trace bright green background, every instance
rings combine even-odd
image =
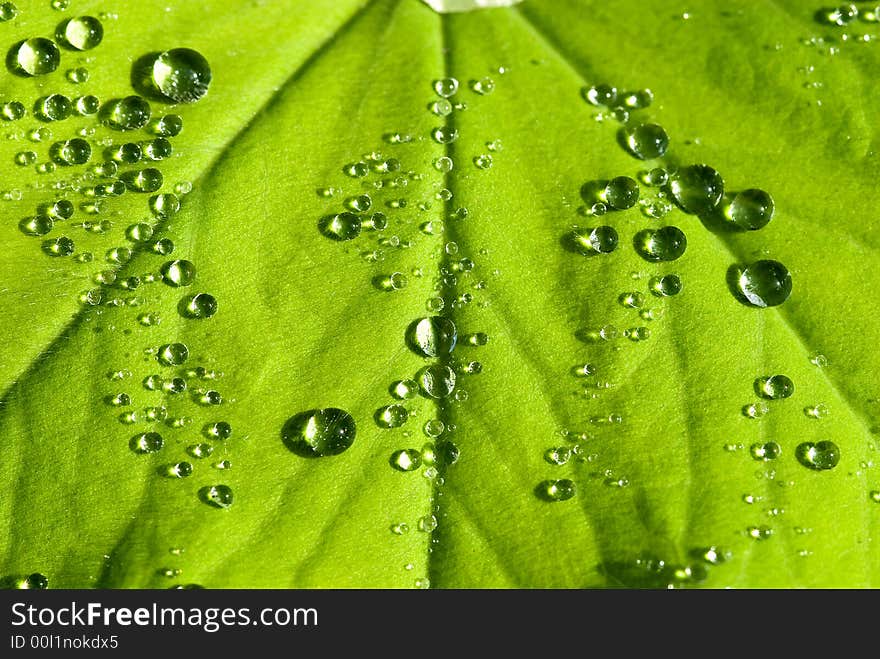
[[[221,310],[208,321],[184,320],[174,310],[183,292],[156,282],[131,293],[106,286],[105,298],[141,296],[142,306],[83,308],[78,299],[110,248],[125,244],[124,227],[149,217],[145,195],[129,193],[107,204],[113,230],[99,236],[71,226],[55,228],[97,256],[91,265],[47,257],[16,225],[52,192],[33,185],[71,178],[67,170],[44,176],[12,164],[15,152],[34,147],[44,161],[48,146],[21,139],[0,142],[0,189],[21,188],[23,200],[0,202],[0,387],[0,577],[42,572],[54,587],[164,587],[187,582],[212,587],[411,587],[428,578],[432,587],[571,587],[660,585],[633,564],[642,554],[679,565],[701,546],[718,545],[734,553],[729,563],[708,570],[709,587],[865,587],[877,585],[880,557],[873,547],[880,511],[867,494],[880,486],[875,465],[880,328],[876,320],[877,259],[876,43],[843,42],[800,1],[702,0],[687,21],[673,0],[528,0],[517,7],[441,17],[416,0],[169,3],[148,0],[120,5],[98,49],[82,54],[65,51],[58,72],[35,80],[3,74],[0,100],[32,101],[48,92],[94,93],[105,99],[131,94],[131,62],[147,53],[179,46],[195,47],[210,60],[215,77],[206,99],[177,109],[186,122],[172,158],[159,165],[167,183],[193,181],[180,215],[159,227],[199,269],[195,290],[215,294]],[[604,216],[622,235],[615,253],[590,260],[563,250],[560,241],[573,224],[590,225],[579,213],[581,184],[645,168],[617,145],[615,121],[598,122],[581,97],[582,86],[609,82],[624,88],[651,87],[656,103],[635,117],[661,122],[672,138],[669,163],[706,162],[722,172],[729,190],[759,187],[772,192],[778,209],[772,224],[756,233],[713,232],[676,209],[660,223],[632,210]],[[416,416],[400,429],[380,429],[372,420],[394,380],[412,376],[426,363],[404,344],[405,327],[427,312],[448,240],[477,263],[472,275],[459,275],[454,294],[473,293],[474,301],[450,312],[461,332],[487,332],[487,347],[459,346],[456,359],[483,362],[482,374],[459,377],[467,402],[408,402]],[[157,456],[136,456],[127,443],[148,424],[122,425],[103,397],[126,390],[139,410],[164,398],[139,385],[144,376],[164,370],[143,351],[176,339],[190,346],[190,363],[223,372],[215,383],[190,380],[190,389],[215,385],[226,400],[219,410],[165,397],[170,414],[194,418],[186,429],[162,429],[167,445]],[[317,232],[318,218],[338,210],[341,196],[323,200],[315,190],[333,185],[352,195],[363,189],[340,169],[373,149],[395,157],[424,179],[374,195],[376,203],[405,197],[384,235],[413,243],[407,250],[377,245],[375,234],[338,244]],[[309,461],[289,453],[279,435],[291,415],[323,405],[346,408],[358,422],[357,442],[341,456]],[[740,305],[725,284],[729,266],[768,256],[784,262],[794,275],[794,295],[780,308],[761,310]],[[424,443],[419,426],[434,415],[454,424],[461,460],[442,472],[443,485],[387,465],[392,451]],[[427,137],[442,121],[428,112],[432,79],[458,76],[467,110],[452,115],[461,137],[448,149],[457,166],[445,179],[430,164],[446,150]],[[49,36],[64,17],[110,11],[104,2],[77,1],[62,14],[37,0],[19,3],[21,18],[0,26],[4,47],[29,36]],[[159,477],[157,467],[184,458],[206,422],[230,421],[235,433],[184,482]],[[630,246],[637,230],[673,223],[688,233],[688,252],[674,264],[648,264]],[[648,324],[616,298],[667,271],[680,274],[686,287],[678,298],[648,301],[665,316]],[[797,392],[758,421],[742,416],[757,377],[778,372],[794,378]],[[542,457],[564,430],[587,430],[593,461],[551,467]],[[826,439],[842,447],[841,463],[831,472],[810,472],[793,457],[798,443]],[[610,324],[623,328],[650,325],[651,339],[599,345],[582,342],[577,331]],[[580,491],[571,501],[551,505],[534,496],[534,487],[547,478],[572,478]],[[198,500],[198,489],[220,482],[232,486],[237,500],[230,510],[214,510]],[[570,368],[586,361],[613,387],[588,400]],[[156,271],[165,259],[137,246],[125,276]],[[417,228],[460,206],[471,213],[430,237]],[[752,461],[747,446],[772,439],[784,448],[773,464]],[[410,274],[406,290],[378,291],[372,278],[396,271]],[[479,171],[471,162],[495,138],[504,142],[491,170]],[[468,90],[466,81],[492,74],[498,88],[484,98]],[[71,119],[50,127],[57,140],[94,121]],[[92,75],[79,87],[64,80],[65,69],[82,63]],[[802,408],[822,401],[831,410],[828,419],[808,420]],[[434,511],[440,523],[433,535],[417,531],[418,519]],[[163,316],[159,327],[142,327],[135,318],[147,310]],[[756,542],[745,529],[772,526],[772,538]],[[390,146],[382,135],[399,131],[417,139]],[[621,425],[591,425],[589,419],[622,414]],[[446,185],[455,197],[445,208],[433,195]],[[133,377],[113,383],[107,372],[130,369]],[[823,34],[836,39],[816,47],[801,41]],[[371,264],[361,253],[379,248],[385,260]],[[99,130],[94,138],[147,139]],[[849,32],[880,34],[875,25],[856,24]],[[401,521],[413,530],[397,537],[389,527]],[[630,485],[609,488],[604,470]],[[35,127],[30,116],[3,131]],[[829,360],[822,370],[809,361],[818,352]],[[209,465],[224,457],[233,464],[226,472]],[[174,580],[158,574],[169,567],[182,570]],[[154,99],[154,114],[171,111]]]

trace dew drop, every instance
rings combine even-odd
[[[46,121],[60,121],[69,117],[72,109],[72,104],[69,98],[61,94],[51,94],[39,99],[34,108],[34,113],[37,117]]]
[[[352,212],[345,211],[341,213],[326,217],[322,219],[319,225],[319,229],[324,236],[337,241],[345,241],[354,239],[360,234],[362,226],[360,218]]]
[[[377,412],[375,417],[377,424],[384,428],[396,428],[405,424],[409,417],[409,412],[403,405],[393,404],[380,408]]]
[[[216,313],[218,306],[216,299],[211,295],[207,293],[200,293],[183,299],[182,310],[184,315],[190,318],[194,318],[203,319],[212,317]]]
[[[152,80],[158,90],[163,94],[176,102],[183,103],[190,103],[198,101],[207,94],[212,77],[210,66],[207,60],[197,51],[186,48],[177,48],[167,51],[158,56],[152,66]]]
[[[196,272],[194,264],[187,260],[174,260],[164,263],[161,269],[163,281],[170,286],[175,287],[183,287],[191,285],[195,278]]]
[[[440,316],[433,316],[417,320],[410,325],[407,332],[407,342],[414,351],[425,357],[436,357],[450,354],[456,346],[457,338],[457,328],[451,319]]]
[[[204,428],[204,432],[208,437],[220,440],[226,440],[232,436],[232,425],[224,421],[218,421],[210,424]]]
[[[40,37],[25,40],[14,46],[10,54],[10,59],[19,71],[30,76],[44,75],[55,71],[60,63],[61,55],[57,46],[52,40]]]
[[[59,164],[66,165],[76,165],[85,164],[90,159],[92,151],[90,144],[85,140],[81,138],[75,138],[62,142],[58,142],[54,144],[50,152],[53,160]]]
[[[44,590],[48,588],[49,579],[41,573],[32,573],[26,577],[17,581],[16,584],[16,589],[39,590]]]
[[[393,453],[390,459],[391,466],[399,471],[408,472],[417,470],[422,464],[421,454],[418,450],[410,448],[399,450]]]
[[[416,396],[418,391],[418,383],[413,380],[408,379],[394,382],[390,388],[391,395],[399,400],[403,400],[410,399]]]
[[[422,369],[419,376],[419,381],[422,391],[427,395],[436,399],[440,399],[445,398],[451,394],[455,388],[456,380],[456,374],[454,370],[447,365],[441,364],[432,364]]]
[[[637,202],[639,198],[639,188],[638,184],[634,179],[625,176],[621,176],[612,179],[608,182],[604,190],[604,199],[609,207],[619,210],[623,210],[633,207]]]
[[[445,126],[435,128],[432,132],[432,136],[435,141],[441,144],[449,144],[455,141],[458,137],[458,132],[456,128]]]
[[[674,274],[670,274],[659,277],[652,278],[649,283],[650,291],[658,297],[669,297],[677,295],[681,292],[683,285],[679,276]]]
[[[753,459],[757,460],[766,461],[776,459],[781,454],[782,450],[779,444],[775,442],[755,443],[750,448],[750,453]]]
[[[290,450],[303,457],[322,457],[341,454],[352,445],[356,436],[356,424],[354,418],[347,412],[340,408],[329,408],[313,409],[298,414],[288,419],[282,430],[282,439]]]
[[[224,509],[229,508],[234,503],[234,497],[232,489],[226,485],[220,484],[203,488],[200,493],[204,502],[217,508]]]
[[[674,226],[667,226],[656,230],[646,230],[640,233],[637,237],[636,245],[639,252],[645,259],[652,261],[674,261],[681,257],[686,250],[687,240],[685,234],[678,228]]]
[[[837,444],[831,441],[824,440],[816,443],[808,442],[801,443],[796,450],[796,454],[799,461],[805,466],[815,470],[828,470],[833,468],[838,464],[840,457],[840,450]]]
[[[182,343],[170,343],[160,347],[157,353],[157,358],[160,363],[167,366],[176,366],[181,365],[186,362],[189,356],[189,351],[186,345]]]
[[[724,208],[725,216],[732,222],[745,230],[759,230],[768,224],[772,219],[775,207],[773,199],[767,192],[757,189],[749,189],[737,193],[730,203]]]
[[[488,77],[484,77],[470,82],[470,86],[471,90],[480,95],[487,95],[493,92],[495,88],[495,81]]]
[[[583,90],[582,94],[587,101],[593,105],[598,106],[613,106],[617,100],[618,92],[615,87],[603,84],[592,86]]]
[[[442,98],[448,98],[454,95],[458,91],[459,83],[457,79],[449,77],[451,78],[443,78],[434,81],[432,86],[436,94]]]
[[[775,375],[771,376],[758,378],[755,382],[755,390],[758,395],[768,399],[782,399],[790,397],[794,392],[794,383],[790,378],[784,375]]]
[[[613,252],[617,247],[619,239],[617,231],[612,227],[603,225],[593,228],[577,228],[570,233],[571,242],[577,251],[585,256],[589,256],[597,254],[605,254]]]
[[[821,419],[827,417],[830,412],[827,406],[823,402],[806,407],[804,410],[805,415],[810,418],[817,419]]]
[[[104,31],[103,26],[99,19],[89,16],[80,16],[64,22],[58,32],[57,37],[71,47],[81,51],[92,49],[101,43]]]
[[[574,482],[569,479],[558,479],[556,480],[546,480],[539,484],[536,491],[539,497],[547,501],[554,502],[558,502],[568,500],[574,497],[577,491]]]
[[[775,260],[759,260],[744,268],[737,279],[737,286],[739,291],[748,303],[754,306],[763,308],[777,306],[786,301],[792,292],[792,279],[787,267]]]
[[[626,128],[624,133],[626,144],[630,152],[639,159],[648,160],[662,157],[667,151],[669,144],[669,138],[664,128],[657,124],[647,123]],[[651,183],[656,186],[660,183]]]
[[[769,410],[769,405],[764,401],[749,404],[743,407],[743,414],[749,418],[760,418],[767,414]]]
[[[722,198],[724,185],[721,175],[714,169],[704,164],[698,164],[682,168],[672,175],[669,182],[669,188],[675,200],[685,212],[693,214],[702,215],[710,212],[718,205]]]
[[[135,436],[132,440],[130,447],[135,453],[144,454],[149,454],[157,452],[163,448],[164,444],[164,439],[159,433],[153,432],[146,432]]]
[[[45,241],[42,246],[44,252],[50,256],[57,257],[63,257],[70,256],[75,251],[75,245],[73,240],[64,236],[59,236],[61,237]]]
[[[148,102],[140,96],[132,95],[113,101],[106,105],[103,110],[105,120],[108,126],[116,130],[129,131],[141,128],[147,124],[151,115],[151,108]]]

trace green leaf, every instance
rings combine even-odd
[[[418,0],[239,3],[142,1],[104,17],[104,42],[86,54],[64,49],[57,72],[32,78],[4,75],[0,99],[28,105],[28,117],[2,124],[11,138],[0,145],[4,251],[0,252],[0,376],[4,390],[0,414],[0,576],[12,584],[31,572],[46,575],[50,587],[415,587],[868,587],[876,585],[880,559],[871,549],[878,523],[876,448],[880,324],[874,321],[879,276],[874,201],[878,164],[870,113],[880,94],[867,74],[878,66],[876,44],[841,39],[846,30],[878,35],[876,24],[841,29],[821,24],[803,3],[704,0],[689,16],[662,0],[529,0],[514,7],[440,15]],[[178,47],[194,48],[208,58],[214,75],[208,96],[179,107],[149,93],[154,116],[176,112],[185,122],[170,159],[121,167],[121,172],[155,166],[164,174],[163,193],[193,184],[171,219],[152,216],[147,194],[126,192],[90,216],[87,173],[108,144],[151,139],[145,130],[120,134],[85,116],[41,124],[30,113],[35,100],[50,93],[118,98],[145,90],[131,75],[146,55]],[[674,209],[660,220],[644,216],[637,207],[591,218],[583,185],[651,168],[704,162],[722,173],[728,192],[760,187],[773,195],[777,213],[766,229],[745,233]],[[631,118],[663,124],[672,141],[664,161],[640,162],[619,145],[620,123],[582,97],[594,83],[654,91],[654,103]],[[310,459],[290,450],[281,435],[289,418],[327,406],[346,410],[358,425],[354,444],[342,454]],[[783,305],[762,310],[741,303],[729,288],[730,269],[766,257],[785,263],[795,290]],[[50,36],[72,15],[99,15],[105,5],[83,0],[64,13],[33,0],[0,29],[7,47],[27,37]],[[322,218],[343,211],[345,198],[367,192],[389,227],[340,242],[321,235]],[[81,128],[94,128],[92,163],[41,174],[14,163],[15,154],[31,148],[46,163],[52,142],[76,137]],[[423,425],[438,418],[461,459],[404,473],[390,466],[395,451],[427,445]],[[460,338],[452,355],[425,359],[406,338],[413,321],[436,314],[454,321]],[[452,366],[458,375],[452,397],[396,400],[388,389],[431,365]],[[687,233],[687,251],[675,262],[648,263],[632,245],[638,232],[675,225]],[[571,226],[612,225],[621,237],[616,251],[588,258],[567,249]],[[77,203],[76,214],[41,238],[24,235],[18,222],[61,196]],[[779,373],[792,377],[796,391],[755,420],[742,411],[757,398],[755,379]],[[798,446],[830,440],[840,447],[840,464],[822,472],[800,464]],[[194,262],[197,279],[186,289],[146,280],[173,257]],[[431,113],[434,81],[452,75],[462,83],[452,100],[468,105],[443,118]],[[176,244],[170,257],[126,237],[126,228],[142,220]],[[343,170],[374,152],[399,161],[400,171],[354,178]],[[217,315],[196,320],[180,314],[181,299],[201,291],[217,298]],[[682,294],[662,299],[649,294],[650,278],[671,272],[682,277]],[[542,481],[573,480],[577,496],[554,503],[539,496]],[[142,381],[152,374],[186,379],[184,394],[147,390]],[[160,364],[157,347],[184,342],[190,358],[179,368]],[[133,436],[161,432],[165,448],[147,456],[130,450]],[[47,257],[40,243],[64,234],[75,241],[73,257]],[[605,326],[650,329],[645,339],[593,340]],[[230,486],[235,502],[224,510],[205,503],[205,487]],[[410,418],[399,428],[382,428],[379,409],[404,404]],[[774,440],[783,450],[772,462],[752,459],[749,446]],[[561,467],[545,460],[546,450],[577,445],[580,452]],[[642,293],[653,321],[618,300],[630,290]],[[204,428],[221,420],[232,425],[229,439],[206,438]],[[166,466],[186,460],[195,466],[188,478],[168,478]],[[458,140],[444,146],[431,137],[436,127],[458,130]],[[64,72],[81,65],[91,72],[87,83],[69,83]],[[394,273],[406,274],[406,287],[386,291],[382,281]],[[107,252],[122,246],[133,250],[126,263],[108,262]],[[215,448],[210,458],[194,458],[189,447],[204,442]],[[150,422],[144,409],[161,405],[168,419]],[[32,144],[29,132],[48,127],[52,139]],[[710,546],[727,561],[715,566],[702,558]],[[445,176],[433,164],[446,155],[455,165]],[[804,411],[821,403],[830,413],[817,420]],[[222,394],[221,406],[204,404],[209,389]],[[108,403],[120,392],[131,396],[131,407]],[[102,297],[98,306],[80,301],[89,289]],[[578,377],[572,370],[588,362],[596,374]],[[134,291],[118,284],[141,276]]]

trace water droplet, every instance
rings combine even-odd
[[[54,222],[50,217],[44,216],[36,216],[34,217],[24,218],[19,224],[20,229],[27,235],[36,236],[42,236],[48,234],[54,226]]]
[[[769,405],[764,401],[749,404],[743,407],[743,414],[750,418],[760,418],[767,414],[769,410]]]
[[[747,528],[747,534],[752,538],[756,540],[768,540],[773,534],[773,529],[766,526],[752,526]]]
[[[49,581],[47,577],[40,573],[33,573],[15,583],[17,589],[41,590],[47,589]]]
[[[167,255],[172,253],[174,249],[174,244],[172,240],[168,238],[161,238],[152,246],[152,250],[156,253],[162,255]]]
[[[218,484],[220,485],[208,486],[199,491],[204,502],[215,507],[223,509],[229,508],[233,504],[234,498],[232,489],[228,485]]]
[[[51,94],[41,98],[37,102],[34,109],[34,114],[41,119],[48,121],[60,121],[65,119],[71,115],[72,104],[69,98],[61,94]]]
[[[60,63],[61,55],[57,46],[52,40],[40,37],[25,40],[15,45],[12,50],[10,59],[19,71],[28,75],[33,76],[48,74],[56,70]]]
[[[187,452],[193,457],[199,459],[207,458],[213,453],[214,449],[209,443],[200,443],[198,444],[192,445],[187,448]]]
[[[186,345],[182,343],[172,343],[161,346],[157,353],[157,358],[160,363],[167,366],[177,366],[185,363],[189,356],[189,351]]]
[[[433,316],[416,320],[409,327],[407,333],[407,342],[414,351],[426,357],[436,357],[450,354],[455,347],[457,340],[457,328],[451,319],[439,316]]]
[[[869,497],[871,501],[876,503],[880,503],[880,490],[873,490],[869,492]]]
[[[217,390],[207,390],[199,395],[198,401],[201,405],[214,406],[222,404],[222,396]]]
[[[650,290],[655,295],[659,297],[667,297],[674,296],[680,293],[683,286],[680,277],[674,274],[670,274],[659,277],[652,278],[649,283]]]
[[[58,39],[64,42],[71,47],[83,51],[91,49],[95,47],[101,43],[103,36],[103,27],[100,21],[96,18],[89,16],[81,16],[65,21],[60,27],[56,35]]]
[[[685,234],[678,228],[674,226],[668,226],[655,230],[645,230],[637,236],[637,247],[640,254],[646,259],[652,261],[673,261],[681,257],[686,250],[687,242]]]
[[[164,283],[174,287],[179,287],[188,286],[193,283],[196,272],[194,264],[187,260],[175,260],[164,263],[161,270]]]
[[[410,399],[416,396],[418,392],[418,384],[413,380],[408,379],[394,382],[389,389],[392,396],[400,400]]]
[[[113,101],[104,106],[102,113],[108,126],[116,130],[127,131],[139,129],[146,125],[151,115],[151,108],[148,102],[140,96],[131,95],[124,98]]]
[[[824,418],[828,416],[830,412],[829,411],[828,406],[822,403],[806,407],[804,410],[805,415],[811,418],[818,419]]]
[[[97,113],[100,107],[100,101],[96,96],[90,95],[86,95],[76,99],[75,104],[75,110],[79,115],[88,116]]]
[[[458,132],[456,128],[445,126],[435,128],[432,132],[432,136],[435,141],[441,144],[448,144],[454,142],[458,137]]]
[[[577,228],[572,231],[570,235],[571,241],[576,250],[580,253],[587,256],[598,254],[605,254],[613,252],[617,247],[619,239],[617,231],[612,227],[603,225],[593,228]]]
[[[438,524],[437,518],[433,515],[428,515],[421,517],[418,521],[418,529],[423,532],[428,533],[433,532],[437,528]]]
[[[68,70],[65,75],[69,81],[75,84],[80,84],[88,81],[90,77],[89,71],[85,68],[81,67]]]
[[[758,378],[755,382],[755,390],[758,395],[770,399],[782,399],[790,397],[794,391],[794,383],[790,378],[784,375],[775,375],[771,376]]]
[[[163,94],[176,102],[183,103],[190,103],[198,101],[207,94],[212,77],[210,66],[207,60],[197,51],[186,48],[177,48],[167,51],[158,56],[152,66],[152,80],[158,90]]]
[[[652,104],[654,97],[653,93],[650,89],[646,88],[644,89],[624,92],[621,96],[624,105],[629,108],[636,109],[643,109],[648,107]]]
[[[216,299],[211,295],[207,293],[201,293],[182,299],[182,311],[184,315],[190,318],[195,318],[204,319],[212,317],[217,311],[218,305]]]
[[[488,77],[484,77],[470,82],[470,86],[471,90],[480,95],[486,95],[492,93],[495,88],[495,81]]]
[[[396,428],[405,424],[409,417],[409,412],[403,405],[393,404],[378,409],[376,413],[375,419],[378,425],[385,428]]]
[[[78,165],[86,163],[90,159],[92,150],[90,145],[86,140],[79,138],[75,138],[62,142],[58,142],[54,144],[51,150],[51,155],[55,162],[65,165]]]
[[[556,465],[563,465],[567,463],[571,457],[572,453],[571,449],[567,447],[555,447],[547,450],[544,455],[545,460],[550,463]]]
[[[749,230],[759,230],[768,224],[772,219],[775,207],[773,199],[767,192],[757,189],[749,189],[737,193],[724,210],[725,216],[731,221],[740,227]]]
[[[779,305],[786,301],[792,292],[792,278],[787,268],[782,264],[773,260],[760,260],[753,263],[742,270],[737,281],[738,290],[749,304],[759,307],[771,307]]]
[[[232,426],[228,422],[223,421],[215,422],[208,425],[203,429],[206,436],[219,440],[226,440],[232,436]]]
[[[454,164],[452,159],[446,156],[442,156],[434,160],[433,164],[435,168],[442,173],[447,173],[453,169]]]
[[[345,241],[354,239],[360,234],[362,226],[360,218],[352,212],[342,212],[322,219],[319,225],[319,229],[323,235],[333,240],[340,241]]]
[[[626,128],[624,133],[626,144],[632,154],[643,161],[662,157],[667,151],[669,144],[669,138],[664,128],[658,124],[648,123]],[[652,183],[652,185],[662,185],[662,183]]]
[[[603,84],[592,86],[583,90],[582,94],[587,101],[593,105],[598,106],[612,106],[616,103],[618,93],[615,87]]]
[[[26,115],[26,108],[21,102],[15,101],[9,101],[4,103],[0,109],[0,114],[5,121],[15,121],[20,119]]]
[[[453,392],[456,382],[456,372],[450,367],[443,364],[432,364],[422,369],[419,376],[419,381],[422,391],[427,395],[433,398],[440,399],[447,397]]]
[[[5,22],[14,19],[18,14],[18,9],[14,3],[10,2],[4,2],[0,4],[0,22]]]
[[[491,168],[493,163],[493,159],[491,155],[487,154],[482,154],[474,158],[474,162],[475,166],[479,169],[487,169]]]
[[[124,393],[119,393],[110,397],[109,402],[112,406],[122,407],[127,406],[131,404],[131,398],[128,394]]]
[[[632,178],[625,176],[620,176],[610,180],[605,187],[603,197],[609,207],[619,210],[623,210],[633,207],[637,202],[639,198],[639,187],[637,182]]]
[[[828,470],[833,468],[838,464],[840,457],[840,450],[837,444],[831,441],[824,440],[816,443],[808,442],[801,443],[797,448],[796,453],[798,460],[805,466],[817,470]]]
[[[390,530],[396,535],[403,535],[409,532],[409,525],[404,522],[400,522],[402,523],[398,523],[391,525]]]
[[[576,487],[574,482],[568,479],[558,479],[556,480],[547,480],[540,483],[536,490],[539,497],[547,501],[556,502],[564,501],[573,498],[576,494]]]
[[[288,419],[282,430],[282,438],[289,449],[299,455],[306,457],[321,457],[341,454],[352,445],[356,436],[356,425],[353,417],[343,409],[331,408],[312,409],[298,414]]]
[[[135,436],[132,440],[130,446],[134,452],[142,454],[148,454],[157,452],[163,448],[164,444],[164,440],[160,434],[155,432],[146,432]]]
[[[75,251],[75,245],[72,239],[64,236],[63,236],[45,241],[42,246],[44,252],[50,256],[57,257],[62,257],[69,256]]]
[[[392,467],[400,471],[406,472],[418,470],[422,463],[421,455],[418,450],[410,448],[399,450],[393,453],[390,460]]]
[[[448,98],[454,95],[458,91],[459,83],[457,79],[449,77],[451,78],[443,78],[434,81],[432,86],[437,95],[443,98]]]
[[[750,448],[750,453],[753,459],[757,460],[766,461],[776,459],[781,454],[782,450],[779,444],[775,442],[769,442],[765,443],[755,443]]]
[[[669,188],[675,200],[685,212],[698,215],[702,215],[710,212],[718,205],[722,198],[724,185],[721,175],[715,169],[703,164],[698,164],[682,168],[675,172],[670,179]]]
[[[193,465],[189,462],[183,461],[168,466],[166,470],[166,476],[173,478],[187,478],[193,473]]]
[[[145,193],[155,192],[162,187],[164,180],[162,173],[157,168],[148,168],[138,171],[126,172],[122,177],[128,190]]]

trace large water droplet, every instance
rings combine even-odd
[[[149,103],[140,96],[133,95],[107,103],[103,110],[103,115],[108,126],[116,130],[127,131],[139,129],[146,125],[151,115],[151,109]]]
[[[223,509],[229,508],[234,503],[234,497],[232,489],[226,485],[220,484],[203,488],[200,492],[201,497],[204,502],[215,507]]]
[[[773,216],[775,207],[772,197],[765,191],[757,189],[749,189],[737,193],[724,210],[726,217],[738,226],[748,230],[757,230],[762,228],[770,222]]]
[[[162,266],[161,271],[164,283],[174,287],[180,287],[187,286],[193,283],[196,273],[195,267],[193,263],[187,260],[176,260],[167,262]]]
[[[28,75],[33,76],[48,74],[56,70],[60,63],[61,55],[57,46],[52,40],[40,37],[25,40],[15,45],[10,54],[10,59],[14,64],[17,70]]]
[[[203,319],[212,317],[216,313],[218,306],[216,299],[211,295],[207,293],[201,293],[187,297],[182,300],[181,310],[186,317],[195,318]]]
[[[659,297],[667,297],[674,296],[680,293],[683,287],[682,281],[678,275],[674,274],[670,274],[659,277],[652,278],[649,283],[650,289],[653,294]]]
[[[831,441],[820,441],[816,443],[808,442],[801,443],[797,448],[796,453],[799,460],[803,465],[816,470],[828,470],[833,468],[838,464],[840,457],[840,450],[837,444]]]
[[[672,175],[669,184],[669,188],[676,201],[685,212],[701,215],[711,212],[722,199],[724,184],[721,176],[715,169],[703,164],[698,164],[682,168]]]
[[[770,399],[782,399],[790,397],[794,391],[794,383],[790,378],[784,375],[773,375],[771,376],[758,378],[755,382],[755,390],[758,395]]]
[[[433,316],[420,319],[414,322],[409,326],[407,334],[407,342],[414,351],[426,357],[436,357],[450,354],[455,347],[457,340],[457,328],[451,319],[440,316]]]
[[[397,470],[407,472],[416,470],[422,465],[421,453],[415,449],[402,449],[393,453],[390,460],[391,465]]]
[[[612,227],[603,225],[593,228],[578,228],[573,230],[570,235],[571,243],[578,252],[586,256],[611,253],[617,248],[619,240],[618,232]]]
[[[427,395],[433,398],[440,399],[444,398],[450,395],[455,388],[456,378],[456,372],[450,367],[443,364],[433,364],[426,367],[420,372],[419,379],[422,391]]]
[[[362,226],[361,220],[356,214],[348,211],[322,218],[319,224],[319,229],[323,235],[333,240],[340,241],[345,241],[354,239],[360,234]]]
[[[396,428],[405,424],[409,417],[409,412],[403,405],[393,404],[380,408],[376,413],[375,419],[378,425],[384,428]]]
[[[166,96],[177,102],[184,103],[189,103],[197,101],[206,95],[212,78],[210,66],[207,60],[197,51],[186,48],[177,48],[165,52],[157,57],[152,67],[152,80],[156,87]]]
[[[657,124],[640,124],[626,129],[624,134],[627,146],[632,154],[640,159],[647,160],[662,157],[667,151],[669,144],[669,138],[665,130]]]
[[[158,361],[164,365],[169,366],[177,366],[185,363],[189,355],[189,351],[186,345],[182,343],[170,343],[160,347],[157,356]]]
[[[738,290],[750,304],[759,307],[773,307],[781,304],[788,299],[792,291],[792,278],[787,268],[782,264],[773,260],[760,260],[753,263],[742,270],[737,280],[737,286]]]
[[[340,454],[352,445],[356,436],[356,424],[354,418],[347,412],[341,409],[332,407],[305,411],[290,418],[285,424],[282,430],[282,438],[290,450],[299,455],[306,457],[321,457]]]
[[[569,479],[559,479],[555,480],[547,480],[540,483],[536,489],[536,494],[541,498],[547,501],[558,502],[568,500],[572,498],[576,495],[576,487],[574,482]]]
[[[96,18],[89,16],[80,16],[64,22],[55,36],[71,47],[82,51],[92,49],[101,43],[104,31],[101,22]]]
[[[434,81],[432,86],[437,95],[443,98],[448,98],[454,95],[458,91],[459,83],[456,78],[442,78]]]
[[[163,448],[164,444],[164,439],[159,433],[153,432],[144,432],[131,439],[130,447],[134,452],[142,454],[148,454],[157,452]]]
[[[625,176],[620,176],[610,180],[606,186],[604,192],[604,200],[610,207],[619,210],[623,210],[633,207],[637,202],[639,198],[639,187],[637,182],[632,178]]]
[[[674,226],[667,226],[656,230],[647,230],[642,232],[637,236],[636,245],[641,255],[649,261],[674,261],[683,255],[687,246],[687,240],[685,234],[678,228]]]
[[[67,165],[78,165],[86,163],[90,159],[92,150],[90,145],[86,140],[79,138],[75,138],[61,142],[55,143],[51,149],[50,154],[54,161],[60,164]]]

